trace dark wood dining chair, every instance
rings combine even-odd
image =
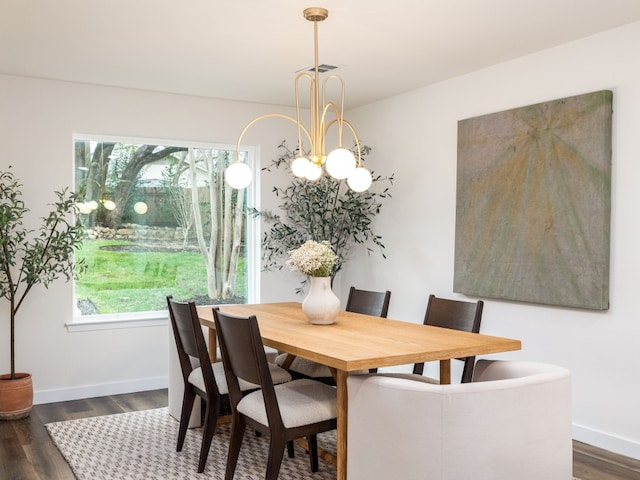
[[[224,411],[223,404],[228,404],[228,389],[222,361],[211,364],[207,346],[194,302],[178,302],[168,295],[167,300],[171,325],[173,331],[184,384],[184,390],[178,435],[176,451],[182,450],[191,414],[196,397],[200,397],[205,405],[203,420],[203,432],[198,467],[199,474],[204,471],[213,436],[219,419]],[[275,384],[290,381],[291,377],[287,371],[270,363],[268,369]],[[242,381],[241,390],[247,392],[256,390],[260,386]]]
[[[472,302],[442,298],[431,294],[429,297],[423,324],[433,326],[447,328],[475,333],[479,333],[481,322],[484,302],[481,299],[476,302]],[[475,363],[475,356],[456,359],[464,362],[463,372],[461,380],[462,384],[471,382]],[[424,371],[424,363],[415,363],[413,370],[413,374],[422,376]],[[425,380],[431,380],[434,384],[438,381],[425,376]]]
[[[225,369],[232,411],[232,427],[225,478],[229,480],[233,479],[246,425],[269,437],[269,449],[265,480],[277,480],[286,447],[296,439],[306,437],[308,443],[311,471],[318,471],[317,433],[336,429],[336,389],[323,383],[309,379],[300,379],[274,386],[270,374],[256,316],[241,317],[223,313],[218,306],[212,310]],[[260,390],[243,395],[239,385],[240,379],[260,385]]]
[[[389,307],[391,292],[389,291],[381,292],[358,289],[351,285],[345,310],[351,312],[364,314],[386,318]],[[276,364],[286,367],[295,378],[311,378],[319,380],[329,384],[335,385],[335,381],[328,367],[304,358],[296,357],[288,366],[285,362],[288,354],[280,354],[276,360]],[[378,369],[370,369],[369,373],[374,373]],[[365,371],[356,373],[367,373]]]
[[[345,310],[351,312],[364,314],[386,318],[388,313],[391,294],[388,290],[384,292],[372,291],[358,289],[351,285]]]

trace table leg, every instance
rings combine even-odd
[[[340,370],[336,370],[337,402],[337,480],[347,480],[347,429],[348,411],[347,382],[348,372]]]
[[[440,360],[440,384],[451,384],[451,363],[450,358],[446,360]]]
[[[281,366],[281,367],[285,369],[289,369],[294,360],[295,360],[296,356],[288,353],[284,361]]]

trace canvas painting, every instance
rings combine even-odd
[[[612,92],[605,90],[466,119],[458,122],[458,146],[454,291],[474,296],[597,310],[609,309],[609,280],[611,179]]]

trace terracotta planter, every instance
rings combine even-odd
[[[10,374],[0,375],[0,420],[14,420],[27,417],[31,413],[33,402],[33,391],[32,378],[31,374],[25,373],[17,373],[15,379],[11,380]]]

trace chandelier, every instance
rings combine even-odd
[[[263,119],[275,117],[290,120],[297,125],[298,142],[296,156],[290,167],[293,175],[311,181],[316,180],[322,176],[324,168],[328,174],[339,180],[346,179],[348,185],[353,191],[362,192],[368,189],[372,181],[371,173],[362,164],[360,143],[354,128],[343,117],[345,88],[343,79],[337,75],[327,75],[320,84],[320,72],[318,60],[318,23],[328,18],[328,9],[313,7],[303,10],[304,18],[314,23],[314,65],[313,76],[307,71],[299,73],[295,78],[296,117],[278,113],[265,114],[255,118],[246,125],[239,136],[236,148],[236,161],[229,166],[225,173],[226,182],[233,188],[242,189],[249,185],[253,176],[250,167],[240,159],[240,144],[245,133],[253,124]],[[309,80],[310,108],[310,121],[308,129],[301,121],[300,104],[300,83],[305,80]],[[329,81],[339,81],[340,97],[338,104],[326,98],[326,86]],[[326,155],[326,137],[330,129],[337,132],[337,148]],[[354,140],[357,157],[348,149],[343,146],[343,132],[345,128],[349,130]],[[308,142],[310,155],[306,156],[303,147],[303,138]]]

